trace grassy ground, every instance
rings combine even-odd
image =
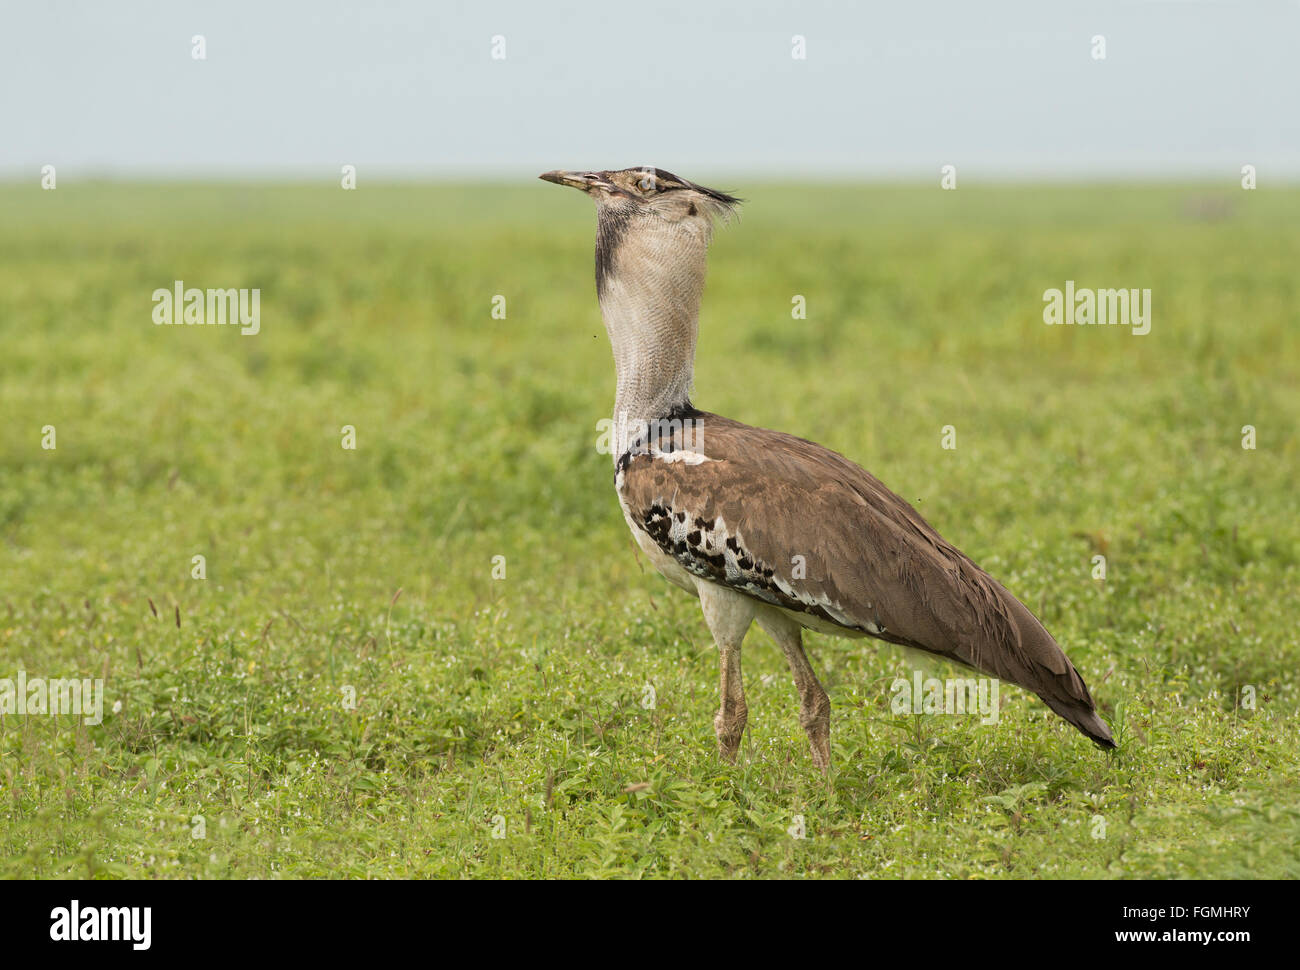
[[[809,637],[810,654],[832,696],[835,776],[829,788],[811,766],[782,656],[757,629],[746,643],[750,728],[735,768],[715,759],[716,655],[693,601],[666,586],[633,551],[596,438],[612,401],[613,369],[592,289],[593,211],[576,193],[533,182],[509,188],[403,187],[0,186],[0,676],[104,677],[107,709],[98,727],[71,716],[0,715],[0,875],[45,877],[564,876],[1127,877],[1300,875],[1296,468],[1300,383],[1300,192],[1194,187],[915,188],[731,185],[751,200],[739,225],[718,234],[705,301],[695,402],[708,409],[816,439],[866,465],[1038,612],[1083,672],[1122,744],[1104,755],[1022,691],[1005,687],[1000,721],[892,714],[890,685],[913,661],[874,642]],[[1070,278],[1082,286],[1151,288],[1152,332],[1044,326],[1042,292]],[[179,278],[196,287],[261,287],[262,331],[153,325],[151,293]],[[790,319],[794,294],[807,297],[807,320]],[[956,426],[957,449],[940,448],[942,426]],[[1258,449],[1242,449],[1242,426],[1256,427]],[[341,448],[342,426],[356,427],[357,449]],[[57,449],[41,449],[45,425],[56,426]],[[191,578],[193,556],[206,556],[206,579]],[[1096,554],[1107,556],[1107,579],[1092,578]]]

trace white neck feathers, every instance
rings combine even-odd
[[[602,314],[612,346],[617,374],[615,421],[649,421],[664,417],[687,404],[692,383],[699,308],[705,279],[708,232],[697,223],[668,222],[654,216],[634,217],[614,227],[602,224],[598,245],[598,289]],[[603,275],[599,270],[602,255],[605,261]]]

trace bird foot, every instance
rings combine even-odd
[[[800,718],[809,740],[811,756],[814,762],[824,775],[829,775],[831,762],[830,756],[829,733],[830,723],[829,712],[816,711]],[[824,706],[829,707],[828,701]]]
[[[747,710],[742,707],[735,711],[720,710],[714,720],[715,733],[717,737],[720,756],[729,763],[735,762],[747,720]]]

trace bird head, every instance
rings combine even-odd
[[[612,209],[626,216],[637,214],[652,217],[671,223],[694,219],[707,226],[712,218],[729,216],[741,200],[729,194],[693,183],[664,170],[652,167],[640,167],[620,170],[579,172],[553,171],[540,175],[542,180],[579,189],[593,198],[599,209]]]
[[[540,179],[581,190],[596,202],[598,218],[596,262],[598,292],[603,296],[610,276],[620,267],[625,275],[652,277],[668,273],[674,276],[689,267],[693,276],[697,262],[702,282],[703,260],[715,218],[727,219],[742,200],[730,194],[702,186],[655,167],[640,167],[606,171],[554,171],[541,174]]]

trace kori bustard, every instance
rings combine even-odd
[[[713,722],[721,756],[734,761],[748,717],[741,675],[741,643],[754,620],[780,645],[792,672],[813,759],[824,772],[830,770],[830,702],[802,647],[802,629],[853,637],[872,637],[944,657],[1035,692],[1050,708],[1103,748],[1116,746],[1080,675],[1047,630],[1021,602],[933,529],[913,508],[858,465],[815,443],[697,410],[690,401],[698,318],[713,220],[731,213],[740,200],[653,167],[610,171],[548,172],[541,179],[585,191],[597,204],[596,289],[617,368],[615,482],[622,510],[636,542],[666,579],[697,597],[720,654],[720,708]]]

